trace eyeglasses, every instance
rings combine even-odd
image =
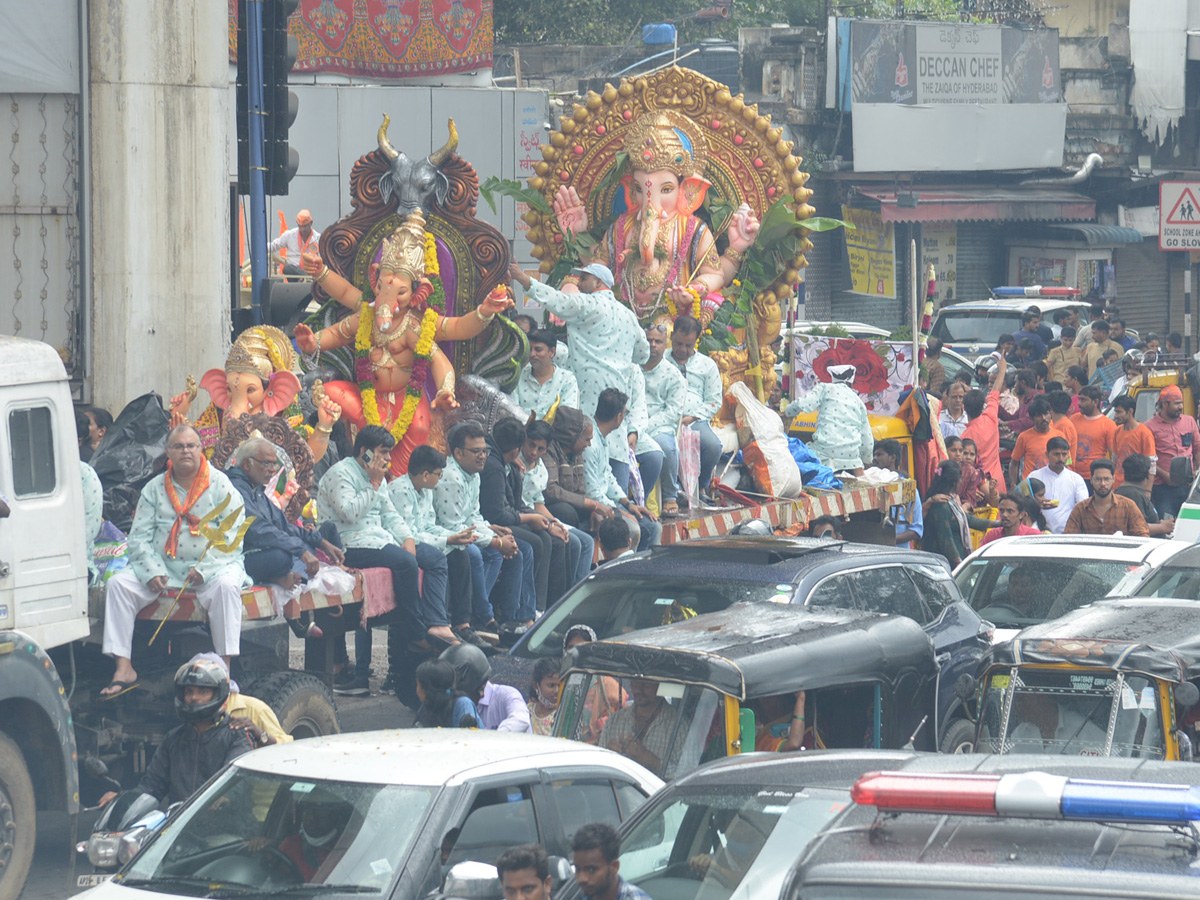
[[[485,456],[487,453],[487,446],[477,449],[464,447],[460,448],[465,452],[475,456]]]
[[[266,460],[254,457],[249,457],[250,460],[262,466],[267,467],[275,465],[277,463],[277,459],[273,457],[270,459]]]
[[[655,331],[663,333],[669,332],[670,328],[666,323],[656,323],[648,326],[647,331]]]
[[[189,443],[187,444],[175,444],[168,446],[167,450],[178,451],[193,451],[201,449],[201,445],[198,443]]]

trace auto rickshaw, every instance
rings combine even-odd
[[[937,732],[935,699],[939,672],[930,638],[918,624],[909,618],[835,609],[758,603],[734,605],[726,610],[575,647],[567,656],[554,734],[619,750],[669,779],[693,769],[701,763],[766,746],[786,734],[800,691],[805,692],[805,739],[818,748],[898,748],[915,742],[916,749],[934,749]]]
[[[995,645],[982,666],[978,687],[977,752],[1101,756],[1178,760],[1192,760],[1194,720],[1200,692],[1193,680],[1200,678],[1200,603],[1151,597],[1100,601],[1073,611],[1056,620],[1025,628],[1011,641]],[[965,693],[977,687],[963,684],[959,691]]]

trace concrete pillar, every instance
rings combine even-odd
[[[186,375],[222,366],[228,346],[229,235],[228,230],[228,105],[230,101],[226,3],[208,0],[89,0],[91,113],[93,358],[94,402],[116,412],[134,398],[153,389],[167,398],[184,389]],[[194,410],[198,414],[206,398],[201,395]]]

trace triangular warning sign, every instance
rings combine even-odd
[[[1166,224],[1179,225],[1195,225],[1200,224],[1200,204],[1190,188],[1185,188],[1166,218]]]

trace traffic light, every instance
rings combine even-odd
[[[288,20],[300,0],[263,0],[263,73],[265,194],[285,197],[288,193],[288,183],[298,170],[299,155],[288,143],[289,128],[295,120],[298,108],[298,97],[288,88],[288,75],[296,61],[298,50],[298,41],[288,33]]]

